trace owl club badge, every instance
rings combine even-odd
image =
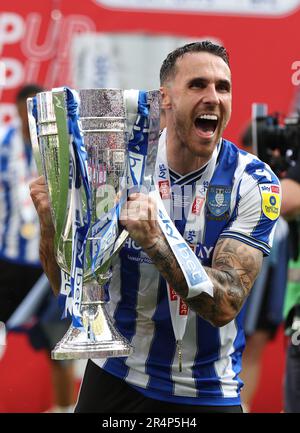
[[[262,199],[262,210],[264,215],[271,220],[275,220],[279,217],[280,209],[280,204],[281,200],[280,195],[280,189],[278,185],[262,184],[259,186]]]
[[[210,185],[208,189],[207,198],[207,205],[210,212],[213,216],[218,217],[222,216],[228,211],[230,207],[231,195],[231,190],[232,190],[231,186],[224,186]]]

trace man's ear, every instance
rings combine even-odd
[[[164,109],[170,109],[171,107],[171,100],[169,94],[168,88],[164,86],[162,86],[161,88],[160,86],[161,100],[161,108]]]

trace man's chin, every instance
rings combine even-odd
[[[212,153],[217,145],[219,141],[219,137],[218,136],[214,134],[213,136],[205,138],[200,138],[198,141],[198,146],[199,152],[202,152],[206,154]]]

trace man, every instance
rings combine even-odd
[[[213,285],[213,297],[203,293],[190,297],[184,277],[157,223],[155,202],[144,195],[137,193],[130,195],[121,217],[121,222],[129,232],[131,237],[122,249],[114,265],[110,291],[110,310],[118,329],[134,346],[134,353],[127,358],[113,358],[88,362],[77,406],[76,412],[241,412],[239,391],[242,384],[238,377],[244,341],[239,312],[260,269],[263,253],[268,254],[276,220],[279,214],[279,182],[269,168],[255,158],[239,150],[231,143],[220,138],[231,116],[231,74],[226,50],[208,41],[187,44],[169,54],[160,70],[162,102],[166,127],[161,135],[155,177],[158,184],[162,164],[167,174],[167,182],[173,184],[174,213],[178,214],[178,206],[184,211],[182,217],[174,221],[177,228],[187,240],[204,265]],[[42,235],[40,249],[43,266],[57,292],[60,285],[59,273],[53,254],[53,228],[50,217],[48,199],[43,178],[38,178],[31,186],[31,195],[41,219]],[[168,305],[167,285],[173,289],[173,295],[180,296],[189,310],[187,327],[182,344],[182,372],[178,367],[177,348]],[[193,226],[193,218],[186,218],[186,210],[197,213],[202,222],[200,226]]]
[[[6,322],[27,295],[43,272],[39,258],[39,243],[40,233],[39,220],[29,194],[29,183],[38,175],[31,147],[26,100],[44,89],[36,84],[26,84],[19,89],[16,96],[16,105],[19,121],[17,125],[9,125],[0,130],[0,321]],[[39,320],[35,325],[28,330],[29,339],[34,349],[46,349],[50,357],[50,352],[59,339],[63,336],[69,325],[69,321],[60,321],[61,313],[58,308],[57,303],[53,304],[53,295],[49,287],[49,293],[42,302],[37,313]],[[74,380],[73,363],[52,361],[51,363],[54,387],[55,411],[68,411],[73,408]]]

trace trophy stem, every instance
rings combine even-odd
[[[75,328],[72,324],[64,336],[51,353],[52,359],[60,360],[67,359],[107,358],[108,357],[121,357],[130,355],[132,348],[125,338],[116,330],[109,315],[106,311],[104,297],[104,288],[94,281],[84,284],[81,311],[83,328]]]

